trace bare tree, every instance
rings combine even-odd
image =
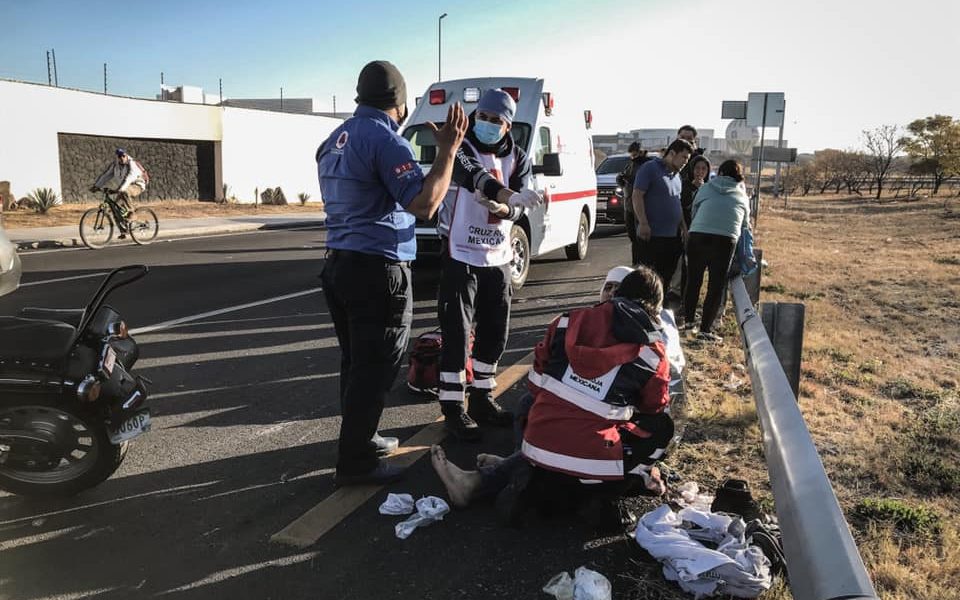
[[[884,181],[896,155],[902,151],[905,143],[900,133],[900,127],[896,125],[882,125],[874,129],[863,131],[864,145],[867,151],[866,158],[872,178],[876,183],[876,199],[880,198],[882,193]]]

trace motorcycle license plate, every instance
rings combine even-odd
[[[597,209],[606,209],[607,207],[607,201],[605,200],[598,200],[597,203]]]
[[[150,430],[151,424],[149,410],[143,410],[138,412],[120,424],[116,430],[110,432],[110,439],[113,444],[117,445],[134,438]]]
[[[103,370],[107,376],[111,375],[117,360],[117,355],[113,348],[108,345],[105,350],[103,361]]]

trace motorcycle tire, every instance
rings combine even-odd
[[[78,404],[39,398],[22,398],[15,400],[0,399],[0,429],[24,429],[36,432],[61,432],[61,453],[70,450],[58,458],[37,456],[38,460],[25,460],[22,455],[8,454],[0,465],[0,489],[16,495],[38,497],[68,497],[98,485],[112,475],[124,460],[127,450],[127,443],[116,445],[110,441],[106,425],[94,411],[83,410]]]

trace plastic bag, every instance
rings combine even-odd
[[[442,520],[444,515],[450,511],[449,505],[443,500],[436,497],[430,496],[416,500],[417,513],[395,526],[395,534],[400,539],[405,539],[409,537],[416,528],[433,524],[435,522]]]
[[[399,494],[389,493],[386,499],[379,508],[380,514],[387,515],[408,515],[414,512],[414,501],[412,495],[408,494]]]
[[[544,586],[543,591],[553,596],[558,600],[612,600],[612,586],[608,579],[600,573],[581,566],[576,570],[573,579],[566,571],[556,575]]]

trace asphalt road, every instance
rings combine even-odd
[[[310,547],[295,548],[269,541],[271,536],[331,495],[339,416],[337,387],[339,352],[317,278],[323,263],[324,233],[320,228],[224,236],[91,251],[81,250],[41,251],[24,254],[24,288],[0,301],[0,314],[12,314],[22,306],[80,307],[100,282],[99,274],[120,264],[143,263],[152,268],[148,278],[118,292],[110,302],[135,329],[188,318],[183,324],[138,335],[143,355],[135,370],[152,379],[153,431],[135,440],[120,471],[103,484],[72,499],[39,501],[0,494],[0,599],[159,598],[297,599],[302,598],[537,598],[544,583],[557,572],[587,564],[611,577],[618,593],[626,586],[616,575],[630,570],[631,542],[599,536],[585,524],[569,520],[537,521],[521,531],[498,526],[490,505],[452,512],[445,520],[402,541],[394,537],[394,525],[403,518],[378,515],[377,508],[389,491],[442,496],[443,489],[425,458],[415,464],[408,479],[375,494]],[[527,285],[515,295],[511,339],[501,366],[507,367],[528,353],[556,313],[594,301],[607,269],[628,259],[628,247],[622,229],[602,228],[593,236],[587,260],[570,263],[560,251],[535,261]],[[398,382],[382,418],[381,432],[407,439],[439,416],[437,405],[411,394]],[[415,335],[435,328],[436,265],[428,263],[415,266]],[[509,434],[498,431],[474,446],[445,442],[454,461],[466,468],[478,451],[509,453]],[[521,382],[501,397],[508,407],[520,396]]]

